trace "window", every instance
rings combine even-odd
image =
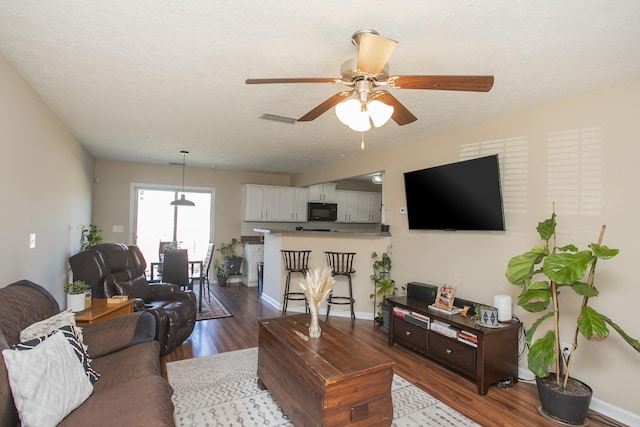
[[[134,186],[135,197],[134,202],[134,243],[139,246],[147,262],[159,262],[160,242],[177,242],[179,247],[188,250],[189,259],[196,260],[203,260],[206,255],[208,244],[212,240],[214,191],[181,191],[141,186]],[[183,193],[188,200],[195,202],[195,207],[171,206],[170,202],[180,197]]]

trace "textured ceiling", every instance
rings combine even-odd
[[[256,171],[298,173],[345,156],[359,156],[360,135],[338,122],[332,109],[313,122],[289,124],[259,119],[263,112],[298,118],[343,87],[330,84],[244,85],[245,78],[292,77],[339,77],[341,63],[357,54],[350,35],[358,29],[375,28],[383,36],[400,41],[389,62],[391,74],[494,74],[495,87],[488,93],[399,90],[392,92],[419,120],[402,128],[393,122],[364,134],[368,151],[410,141],[640,76],[640,3],[636,0],[600,1],[587,0],[539,1],[491,0],[369,1],[213,0],[110,0],[89,2],[85,0],[0,0],[0,51],[96,158],[158,163],[180,162],[182,148],[191,152],[186,161],[191,166]]]

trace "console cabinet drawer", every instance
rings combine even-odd
[[[405,345],[421,352],[426,353],[429,346],[429,334],[427,330],[407,322],[399,318],[394,318],[393,331],[392,331],[397,341]]]
[[[434,358],[470,376],[475,376],[476,372],[476,354],[477,352],[475,348],[446,337],[432,331],[430,335],[429,355]]]

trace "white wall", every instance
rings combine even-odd
[[[628,82],[441,135],[366,155],[352,161],[346,160],[294,177],[293,185],[301,186],[379,170],[385,170],[384,199],[386,221],[391,227],[393,251],[393,278],[400,283],[418,281],[440,285],[447,283],[457,285],[460,297],[489,303],[495,294],[509,294],[515,299],[518,289],[507,282],[504,275],[509,258],[527,250],[538,243],[535,225],[550,214],[547,198],[549,170],[547,160],[547,142],[549,133],[580,129],[601,128],[601,151],[596,160],[601,164],[600,211],[597,215],[567,214],[564,206],[557,206],[560,244],[573,242],[580,247],[597,240],[601,224],[608,226],[603,243],[621,251],[618,257],[599,264],[596,284],[603,293],[590,304],[616,321],[633,337],[640,338],[640,323],[637,316],[640,294],[635,265],[640,256],[638,211],[640,207],[640,168],[638,164],[640,157],[640,79]],[[506,232],[452,232],[408,230],[406,217],[398,212],[405,203],[403,172],[458,161],[461,144],[504,139],[524,136],[528,142],[526,206],[522,213],[506,212]],[[614,334],[604,343],[580,342],[581,348],[574,361],[573,375],[593,386],[596,398],[631,412],[638,412],[634,389],[640,381],[640,356]],[[573,328],[566,317],[561,339],[570,341]],[[532,317],[518,308],[513,311],[530,326]],[[561,162],[561,166],[585,161],[573,156]]]
[[[80,231],[76,228],[80,224],[88,224],[90,220],[92,190],[93,160],[57,117],[48,108],[5,58],[0,55],[0,137],[2,152],[0,158],[0,182],[2,205],[0,212],[1,241],[0,246],[0,257],[3,261],[0,270],[0,287],[21,279],[31,280],[47,288],[64,307],[62,286],[69,280],[67,258],[80,248]],[[36,234],[36,247],[29,250],[29,236],[32,232]]]

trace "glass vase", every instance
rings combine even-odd
[[[321,334],[321,329],[319,325],[318,314],[318,306],[314,304],[309,304],[311,315],[311,319],[309,327],[309,338],[319,338]]]

